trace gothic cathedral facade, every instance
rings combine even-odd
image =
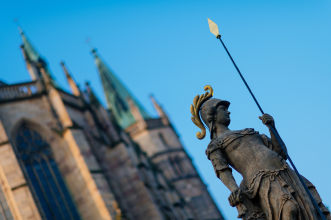
[[[19,219],[26,220],[49,219],[89,219],[93,220],[104,219],[160,220],[167,219],[224,219],[218,209],[185,150],[166,113],[153,97],[151,98],[159,117],[151,117],[142,106],[118,79],[99,56],[95,49],[92,52],[102,83],[107,102],[107,108],[103,107],[89,85],[82,91],[77,85],[65,65],[61,64],[72,92],[64,91],[54,80],[46,62],[33,47],[21,30],[22,42],[21,49],[32,81],[14,84],[7,84],[0,81],[0,219]]]

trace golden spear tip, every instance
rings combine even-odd
[[[210,32],[213,34],[217,37],[220,35],[219,32],[219,30],[217,24],[210,19],[208,17],[208,21]]]

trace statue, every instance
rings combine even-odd
[[[311,201],[295,173],[286,162],[286,155],[282,150],[279,144],[272,133],[270,138],[263,134],[260,134],[252,128],[248,128],[240,130],[230,130],[228,127],[230,123],[230,113],[228,110],[230,102],[224,100],[212,98],[213,92],[211,86],[206,86],[205,89],[211,91],[200,96],[196,96],[191,107],[192,120],[202,131],[197,133],[197,138],[203,139],[206,133],[205,128],[201,121],[200,116],[210,132],[210,142],[207,148],[206,152],[208,159],[212,162],[216,175],[231,192],[229,199],[230,206],[236,206],[238,211],[238,217],[246,220],[250,219],[287,220],[314,220],[321,219],[315,209]],[[331,220],[330,213],[323,203],[315,188],[309,181],[304,178],[309,189],[324,214],[326,219]],[[258,118],[266,125],[275,127],[274,119],[269,114],[265,114]],[[232,172],[232,168],[239,172],[243,178],[242,182],[239,187],[233,177]]]

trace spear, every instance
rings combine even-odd
[[[282,150],[286,156],[291,165],[300,181],[311,200],[315,208],[320,216],[322,220],[326,220],[326,219],[316,201],[309,190],[302,177],[299,173],[297,169],[292,160],[288,154],[284,143],[275,127],[271,126],[272,125],[267,125],[270,130],[273,134],[280,145]],[[219,39],[221,43],[233,64],[239,75],[249,92],[257,106],[262,114],[264,114],[264,112],[262,108],[256,98],[245,79],[240,70],[236,64],[229,51],[223,41],[219,32],[218,25],[208,18],[209,28],[210,28],[210,32],[215,35],[217,39]]]

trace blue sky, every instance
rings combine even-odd
[[[220,44],[208,30],[207,17],[218,23],[223,39],[251,87],[265,112],[274,116],[277,127],[288,148],[289,153],[300,172],[316,185],[326,205],[331,206],[330,174],[330,164],[331,145],[328,139],[331,133],[331,101],[330,97],[331,73],[330,63],[331,53],[331,4],[329,0],[275,1],[242,0],[234,1],[172,1],[59,1],[2,1],[0,12],[0,62],[1,68],[0,79],[10,83],[30,80],[19,47],[21,41],[13,19],[17,18],[34,46],[46,58],[55,77],[61,86],[68,88],[59,64],[63,59],[77,81],[82,85],[86,79],[90,81],[101,100],[105,102],[100,81],[90,52],[90,48],[85,42],[87,37],[91,39],[91,44],[98,49],[101,56],[148,110],[151,114],[155,114],[148,97],[151,92],[164,106],[181,137],[184,144],[217,203],[227,219],[236,219],[236,210],[228,205],[227,199],[229,192],[215,176],[210,163],[204,153],[209,140],[200,141],[194,137],[197,129],[190,120],[189,107],[195,95],[201,93],[205,84],[210,84],[214,87],[215,97],[231,100],[230,110],[232,119],[231,130],[252,127],[263,133],[268,133],[258,118],[260,114]]]

